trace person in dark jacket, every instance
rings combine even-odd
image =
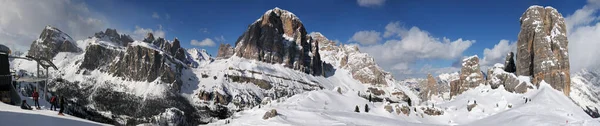
[[[21,108],[24,109],[28,110],[32,110],[31,106],[26,103],[26,100],[22,100]]]
[[[39,102],[38,101],[39,97],[39,93],[37,92],[37,88],[36,91],[35,89],[32,95],[32,97],[34,101],[34,105],[35,105],[37,109],[40,109]]]
[[[56,98],[57,100],[56,96],[52,96],[50,101],[51,105],[51,108],[50,109],[54,111],[56,111],[57,106],[57,102]]]
[[[60,96],[59,100],[60,108],[58,115],[65,115],[63,114],[65,107],[66,109],[65,105],[67,105],[65,103],[66,101],[63,96]]]

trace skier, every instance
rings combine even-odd
[[[57,103],[56,99],[56,96],[52,96],[50,101],[51,105],[51,108],[50,109],[54,111],[56,111],[57,106],[56,101]]]
[[[63,96],[60,96],[59,100],[60,108],[58,115],[63,115],[64,117],[63,111],[64,113],[64,109],[67,108],[65,106],[65,102],[66,102]]]
[[[26,103],[26,100],[22,100],[21,108],[24,109],[28,110],[32,110],[31,106]]]
[[[37,109],[40,109],[39,103],[38,98],[39,100],[39,93],[37,92],[37,88],[36,91],[35,89],[32,95],[34,101],[34,105],[35,105]]]

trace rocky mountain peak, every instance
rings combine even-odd
[[[292,13],[282,9],[276,8],[268,11],[260,18],[249,26],[247,30],[239,37],[233,51],[235,56],[250,59],[254,59],[269,63],[281,63],[290,68],[314,75],[322,75],[322,63],[318,54],[318,46],[313,39],[308,36],[302,22]],[[217,54],[225,54],[229,51],[224,44]]]
[[[104,32],[100,31],[100,32],[94,34],[94,37],[98,38],[104,41],[112,42],[118,45],[123,46],[128,46],[126,45],[134,41],[129,35],[124,35],[126,34],[121,35],[118,33],[116,29],[107,28]]]
[[[155,39],[154,35],[151,33],[147,33],[146,37],[144,38],[143,42],[152,43]]]
[[[287,36],[286,39],[299,39],[299,37],[303,37],[306,36],[306,31],[300,19],[291,12],[276,7],[276,8],[269,10],[259,19],[254,23],[261,23],[259,24],[263,26],[266,25],[272,25],[281,26],[279,30],[283,31],[284,35]]]
[[[56,28],[52,26],[48,25],[43,29],[41,34],[38,39],[34,41],[31,45],[29,50],[28,55],[36,57],[44,57],[42,58],[52,59],[57,53],[62,52],[78,52],[82,50],[75,45],[75,41],[67,34]]]
[[[566,34],[566,28],[563,16],[555,8],[549,7],[544,7],[535,5],[528,8],[523,14],[520,19],[521,26],[521,30],[518,36],[517,47],[518,48],[516,65],[517,67],[516,75],[531,76],[532,82],[537,86],[542,80],[548,83],[555,89],[563,91],[564,94],[568,96],[570,88],[570,68],[568,54],[568,42]]]

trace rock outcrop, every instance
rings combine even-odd
[[[316,75],[322,75],[321,68],[322,63],[316,51],[318,51],[318,44],[307,35],[305,27],[299,19],[291,12],[279,8],[275,8],[268,11],[259,19],[248,27],[248,29],[237,39],[234,51],[236,56],[249,59],[253,59],[269,63],[284,64],[286,67],[305,72],[306,73]]]
[[[423,100],[426,100],[431,99],[432,96],[437,95],[438,95],[438,91],[437,82],[434,77],[430,74],[428,74],[427,80],[424,82],[425,86],[424,85],[425,89],[422,89],[420,93]]]
[[[277,111],[274,109],[271,110],[266,112],[263,117],[264,120],[274,117],[278,115]]]
[[[486,83],[490,85],[492,89],[496,89],[502,85],[503,85],[505,90],[509,92],[521,93],[525,93],[528,89],[533,89],[532,84],[525,80],[525,81],[518,78],[515,74],[504,71],[504,69],[507,69],[501,64],[495,64],[492,68],[488,69],[487,75],[487,79]]]
[[[229,58],[234,55],[234,48],[232,48],[230,44],[220,44],[217,55],[216,59],[225,59]]]
[[[531,6],[527,10],[520,18],[521,30],[518,36],[517,49],[518,47],[516,67],[517,65],[517,75],[527,76],[531,76],[532,81],[537,87],[542,80],[550,84],[553,88],[561,91],[568,96],[570,91],[570,75],[569,70],[570,68],[568,54],[568,42],[566,34],[566,28],[563,16],[555,9],[551,7]]]
[[[361,53],[357,45],[336,45],[335,41],[328,40],[323,34],[316,32],[310,34],[313,39],[317,41],[321,52],[325,52],[327,55],[320,57],[325,61],[334,65],[340,68],[346,69],[352,72],[353,78],[360,81],[361,83],[368,84],[378,85],[388,83],[385,81],[394,77],[391,74],[385,71],[380,67],[376,64],[374,59],[366,53]],[[324,70],[327,71],[325,67]]]
[[[27,55],[32,56],[39,58],[52,59],[57,53],[62,52],[79,52],[82,50],[79,48],[74,44],[75,42],[69,35],[54,27],[50,26],[46,26],[43,30],[41,34],[38,39],[34,41],[31,45]]]
[[[476,87],[481,84],[485,84],[484,83],[485,80],[483,74],[480,69],[479,62],[479,58],[475,55],[462,60],[463,61],[459,79],[451,82],[451,90],[450,95],[453,96],[460,94],[465,91],[471,88]]]

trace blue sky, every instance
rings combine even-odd
[[[566,17],[585,6],[595,2],[586,1],[524,0],[483,1],[477,0],[446,0],[434,1],[430,0],[416,1],[394,0],[371,0],[367,2],[372,4],[361,4],[360,0],[312,0],[290,1],[262,0],[173,0],[169,1],[155,0],[131,0],[127,1],[117,0],[58,0],[57,8],[61,9],[61,4],[67,4],[64,10],[71,8],[76,10],[81,6],[86,10],[77,12],[66,11],[67,15],[77,15],[73,19],[84,15],[90,19],[98,20],[98,27],[89,28],[96,32],[109,27],[115,28],[121,33],[126,33],[138,38],[144,36],[138,33],[148,31],[164,33],[165,38],[172,40],[175,36],[182,41],[182,45],[187,48],[200,48],[205,49],[214,56],[220,43],[227,43],[234,44],[238,37],[246,30],[247,26],[260,17],[265,11],[278,7],[292,12],[302,20],[308,32],[320,32],[332,40],[336,40],[346,44],[358,44],[364,52],[370,53],[383,68],[397,76],[421,76],[426,73],[436,73],[435,70],[458,71],[452,64],[465,56],[477,55],[481,58],[485,57],[484,50],[488,48],[493,51],[494,46],[503,40],[507,41],[510,47],[515,42],[520,29],[519,18],[524,11],[531,5],[551,6],[555,8]],[[395,22],[402,31],[408,31],[415,27],[415,33],[423,33],[429,38],[438,39],[433,41],[441,43],[439,48],[443,50],[448,44],[444,44],[443,39],[447,38],[450,42],[467,43],[464,50],[447,49],[461,54],[448,56],[442,55],[436,55],[432,57],[407,56],[409,58],[381,58],[377,52],[371,51],[391,40],[403,40],[405,36],[383,37],[387,26]],[[365,44],[358,41],[350,40],[360,31],[371,31],[379,34],[376,43]],[[201,41],[209,38],[217,45],[207,46],[194,46],[189,43],[193,40]],[[50,24],[63,29],[75,29],[57,22],[39,22],[44,25]],[[428,55],[428,52],[401,52],[407,54],[394,54],[394,56],[403,57],[407,55]],[[585,25],[595,25],[597,14],[594,8],[593,13],[587,16],[595,19],[591,22],[585,22]],[[399,65],[395,62],[401,62],[410,68],[407,69],[396,69]],[[73,34],[82,33],[93,35],[86,32],[80,32],[76,29]],[[423,71],[424,67],[434,71]],[[497,61],[497,57],[489,62]],[[12,1],[16,2],[28,2],[26,1]],[[87,36],[85,35],[71,35],[75,36]]]

